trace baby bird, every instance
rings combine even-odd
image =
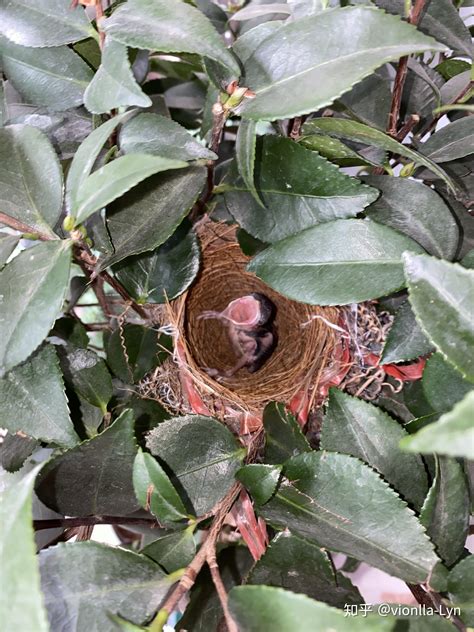
[[[198,317],[202,319],[218,319],[227,327],[230,340],[238,358],[234,366],[222,374],[216,369],[206,369],[207,373],[213,377],[231,377],[239,370],[244,367],[251,373],[258,371],[273,353],[277,343],[277,338],[274,326],[274,320],[276,313],[276,307],[270,299],[261,293],[256,292],[231,301],[223,311],[219,312],[211,310],[205,311]]]

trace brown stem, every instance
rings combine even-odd
[[[33,520],[33,526],[36,531],[40,530],[58,528],[70,528],[105,524],[114,525],[133,525],[159,527],[159,523],[154,518],[146,518],[114,516],[104,515],[102,516],[90,516],[69,518],[65,518],[38,520]]]
[[[226,590],[220,574],[219,568],[216,560],[215,545],[213,550],[208,552],[206,560],[210,570],[212,579],[222,607],[227,627],[227,632],[238,632],[238,629],[228,607],[228,598]]]
[[[104,16],[104,13],[101,0],[96,0],[95,9],[96,7],[96,23],[99,35],[99,46],[102,51],[105,43],[105,33],[100,26],[99,23]]]
[[[437,593],[430,591],[429,592],[425,591],[423,587],[417,584],[406,583],[407,586],[412,593],[418,603],[434,610],[438,612],[439,615],[449,620],[462,632],[466,632],[466,626],[459,618],[454,615],[450,615],[444,605],[441,596]]]
[[[22,233],[31,234],[36,236],[38,240],[47,241],[51,240],[60,239],[58,237],[42,233],[18,220],[4,213],[0,212],[0,223]]]
[[[299,140],[302,125],[306,117],[300,116],[299,116],[292,119],[290,127],[289,137],[294,140]]]

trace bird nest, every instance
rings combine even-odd
[[[334,362],[333,352],[340,341],[338,322],[339,308],[313,306],[293,301],[272,290],[245,268],[250,258],[242,252],[236,238],[236,227],[207,220],[198,227],[202,256],[201,270],[193,286],[177,299],[164,305],[160,318],[163,330],[173,334],[174,340],[174,354],[150,376],[142,386],[142,394],[157,399],[174,414],[186,414],[192,412],[212,415],[226,422],[239,421],[241,434],[258,428],[265,405],[272,400],[282,402],[303,419],[312,408],[321,404],[321,393],[318,387],[324,374],[329,373]],[[264,293],[276,306],[275,324],[278,338],[276,349],[260,370],[250,374],[244,367],[231,378],[213,378],[206,372],[206,368],[213,368],[223,372],[235,364],[236,357],[224,325],[217,320],[203,320],[198,317],[206,310],[222,311],[233,300],[254,292]]]

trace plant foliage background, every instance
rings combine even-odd
[[[474,126],[471,76],[472,39],[464,19],[472,10],[472,1],[430,0],[289,0],[285,3],[215,4],[209,0],[135,0],[70,4],[68,0],[0,0],[1,117],[0,144],[1,427],[8,430],[2,444],[2,630],[161,630],[171,612],[185,609],[176,629],[261,631],[318,630],[446,630],[474,625],[474,559],[465,548],[472,495],[474,445],[473,264],[473,229],[468,209],[472,203]],[[157,328],[153,306],[180,295],[199,274],[200,256],[194,225],[207,212],[213,219],[238,222],[242,247],[254,255],[248,268],[274,289],[295,300],[320,305],[346,305],[376,299],[395,316],[380,362],[401,365],[428,356],[422,379],[406,383],[402,391],[369,403],[333,388],[327,401],[318,450],[309,444],[293,418],[276,401],[264,411],[265,447],[259,451],[249,449],[218,420],[196,415],[173,419],[157,402],[140,397],[139,381],[164,360],[171,341]],[[332,562],[334,551],[347,554],[346,570],[363,561],[407,582],[419,602],[439,610],[435,617],[344,617],[344,604],[361,604],[361,594]],[[272,541],[256,563],[244,542],[230,537],[225,521],[231,507],[246,544],[262,536],[261,517],[266,521]],[[90,541],[93,524],[114,524],[123,546],[114,547]],[[458,605],[461,614],[448,618],[446,608]]]

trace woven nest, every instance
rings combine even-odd
[[[190,290],[165,306],[161,320],[165,330],[172,331],[175,340],[174,355],[155,371],[143,386],[144,394],[156,398],[174,413],[208,412],[223,420],[244,415],[259,419],[266,404],[271,400],[289,404],[306,394],[306,407],[310,409],[318,404],[318,384],[322,374],[332,364],[332,354],[338,339],[339,309],[307,305],[290,300],[274,291],[245,269],[250,258],[243,254],[237,241],[235,227],[206,221],[198,229],[202,252],[202,262],[200,274]],[[200,314],[207,309],[221,311],[233,300],[252,292],[261,292],[273,301],[277,309],[275,323],[278,339],[277,347],[270,358],[261,369],[251,375],[244,367],[231,378],[214,379],[206,373],[206,367],[224,371],[235,365],[236,357],[225,328],[220,321],[199,319]]]

